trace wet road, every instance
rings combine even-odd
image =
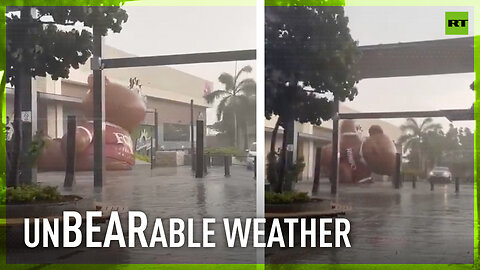
[[[200,240],[201,221],[203,217],[217,218],[217,223],[211,227],[218,233],[209,240],[217,243],[217,247],[213,248],[122,248],[116,247],[96,249],[79,248],[71,249],[19,249],[7,251],[7,262],[12,263],[27,262],[34,263],[179,263],[256,263],[256,252],[254,248],[225,248],[223,232],[222,217],[254,217],[256,213],[256,183],[253,177],[253,173],[240,166],[231,166],[231,177],[225,179],[223,167],[212,167],[206,177],[202,179],[194,178],[189,167],[157,168],[151,171],[149,166],[139,166],[132,171],[108,172],[102,190],[94,190],[92,172],[85,172],[77,173],[75,186],[72,191],[64,190],[63,185],[64,174],[60,172],[38,173],[38,182],[48,185],[56,185],[65,194],[73,193],[87,198],[91,197],[107,206],[116,206],[125,207],[129,210],[141,210],[149,217],[149,226],[146,231],[147,242],[149,242],[155,217],[166,219],[171,217],[184,218],[193,218],[195,222],[194,226],[197,231],[195,239]],[[164,222],[165,232],[168,239],[168,223]],[[123,216],[123,228],[127,227],[126,218]],[[104,225],[101,231],[106,231]]]
[[[474,191],[473,184],[460,185],[460,193],[456,194],[454,184],[435,186],[435,191],[430,191],[430,186],[425,182],[419,182],[416,189],[412,188],[411,183],[407,183],[399,190],[394,190],[390,182],[375,183],[358,186],[340,186],[340,193],[336,198],[329,195],[330,188],[325,178],[320,187],[320,197],[334,200],[352,207],[352,211],[345,216],[351,221],[351,231],[350,236],[352,248],[297,248],[289,249],[273,248],[266,250],[266,263],[273,263],[411,263],[442,264],[473,263],[474,229]],[[296,185],[298,190],[311,191],[312,183],[300,183]]]

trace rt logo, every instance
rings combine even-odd
[[[468,35],[468,12],[445,12],[445,34],[448,35]]]

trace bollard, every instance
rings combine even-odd
[[[224,169],[225,177],[229,177],[231,176],[230,171],[230,163],[229,156],[224,156]]]
[[[208,173],[207,166],[208,168],[208,162],[210,158],[210,156],[208,155],[204,155],[204,161],[203,163],[204,175],[207,175]]]
[[[412,188],[415,189],[416,188],[416,184],[417,176],[414,176],[412,180]]]
[[[254,156],[254,164],[253,169],[254,177],[252,178],[256,179],[257,175],[257,170],[256,172],[257,166],[257,156]]]
[[[459,193],[459,183],[460,185],[459,177],[456,177],[455,180],[455,192],[458,193]]]
[[[320,180],[321,166],[320,162],[321,160],[321,152],[322,148],[320,147],[319,146],[316,150],[315,162],[314,177],[313,185],[312,190],[312,194],[314,194],[318,193],[319,184]]]
[[[191,163],[192,167],[192,169],[195,173],[195,171],[196,157],[194,152],[193,154],[192,152],[191,156],[191,160],[192,164]]]
[[[150,151],[151,157],[150,155],[151,166],[151,170],[153,170],[155,165],[155,155],[154,148],[153,137],[151,137],[151,144],[150,149],[151,147]]]
[[[76,116],[68,116],[67,121],[67,135],[66,166],[66,171],[64,183],[64,187],[72,187],[74,182],[75,174],[75,164],[76,156],[75,158],[76,146]]]
[[[434,183],[431,179],[430,184],[430,190],[433,191],[434,189]]]
[[[394,176],[394,185],[395,189],[399,189],[400,187],[401,178],[400,180],[401,174],[401,155],[402,154],[398,153],[396,155],[396,168]]]
[[[208,168],[211,168],[212,166],[212,157],[209,155],[207,155],[207,160],[206,161]]]

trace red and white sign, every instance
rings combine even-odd
[[[203,93],[204,95],[205,96],[211,93],[212,91],[212,86],[207,82],[205,82]]]

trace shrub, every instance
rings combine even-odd
[[[44,136],[43,131],[40,130],[36,132],[36,133],[33,137],[30,147],[28,151],[30,158],[31,165],[35,165],[43,150],[45,148],[48,137]]]
[[[206,148],[204,152],[205,154],[213,156],[216,155],[223,156],[227,155],[232,156],[240,156],[245,155],[245,153],[238,149],[233,147],[220,147],[216,148]]]
[[[267,166],[266,168],[267,180],[272,186],[273,190],[279,193],[286,191],[291,191],[293,184],[297,182],[305,167],[305,163],[303,157],[299,157],[296,162],[290,166],[286,168],[285,174],[282,181],[279,177],[281,173],[281,167],[275,153],[270,152],[267,157]]]
[[[49,186],[42,187],[37,185],[27,185],[23,186],[15,187],[10,187],[6,189],[6,203],[20,203],[43,202],[59,202],[63,200],[63,196],[57,191],[57,187],[53,187]]]
[[[136,153],[134,155],[136,159],[147,162],[150,162],[150,156],[140,154]]]
[[[287,183],[288,182],[297,182],[305,167],[305,163],[303,157],[299,157],[295,163],[289,168],[288,169],[285,178]]]
[[[266,192],[265,195],[265,203],[272,204],[285,204],[296,203],[309,202],[311,199],[306,192],[288,192],[280,193],[270,192]]]

